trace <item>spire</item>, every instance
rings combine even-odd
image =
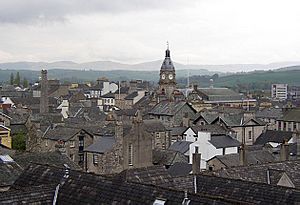
[[[167,45],[166,56],[164,56],[170,58],[170,53],[169,46],[169,42],[167,40]]]

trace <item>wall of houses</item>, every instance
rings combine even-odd
[[[259,126],[248,124],[250,125],[238,127],[232,127],[232,129],[236,134],[238,142],[239,140],[242,144],[243,142],[247,145],[253,145],[253,144],[261,133],[262,133],[265,127],[266,126]],[[245,143],[244,141],[245,139]]]
[[[276,126],[277,130],[288,131],[296,131],[300,129],[300,122],[290,121],[283,121],[279,120],[276,122]]]
[[[154,132],[152,133],[153,137],[152,144],[152,149],[158,148],[159,149],[166,149],[171,145],[170,136],[169,138],[169,134],[166,130],[166,132]]]
[[[214,170],[212,171],[217,170],[224,168],[226,168],[226,167],[220,160],[216,158],[213,158],[207,161],[207,169],[209,170]]]

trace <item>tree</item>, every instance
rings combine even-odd
[[[23,80],[23,88],[27,88],[29,83],[28,82],[28,81],[25,77]]]
[[[20,86],[20,76],[19,72],[17,72],[16,77],[14,80],[14,84],[15,84],[19,86]]]
[[[26,150],[26,143],[25,134],[23,132],[19,132],[18,134],[17,132],[17,135],[13,137],[12,142],[12,148],[16,150]]]
[[[14,75],[15,74],[11,73],[10,78],[10,85],[13,85],[14,83]]]

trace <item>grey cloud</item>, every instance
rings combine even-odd
[[[165,1],[157,0],[107,0],[5,0],[0,2],[0,22],[5,23],[34,23],[42,21],[62,21],[66,20],[68,15],[84,15],[94,13],[115,13],[135,11],[140,11],[152,9],[166,9],[179,8],[188,4],[182,0],[163,0]]]

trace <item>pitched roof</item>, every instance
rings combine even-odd
[[[188,157],[181,153],[176,151],[171,150],[167,150],[155,149],[153,151],[153,164],[157,165],[161,165],[170,166],[178,162],[181,163],[188,163]]]
[[[220,148],[237,147],[238,147],[242,144],[237,140],[228,135],[213,135],[212,134],[211,139],[209,142],[218,149]]]
[[[289,141],[293,136],[293,132],[287,131],[268,130],[267,130],[265,132],[261,133],[257,139],[256,140],[254,144],[257,145],[262,145],[271,142],[279,143],[283,143],[283,141]]]
[[[76,134],[82,130],[80,128],[64,127],[57,127],[53,129],[50,128],[46,133],[44,136],[44,138],[54,140],[58,140],[67,141],[71,138]]]
[[[167,115],[172,116],[176,114],[183,106],[188,105],[195,113],[195,111],[187,102],[183,101],[174,102],[166,101],[161,101],[153,107],[149,114],[160,115]]]
[[[189,174],[192,170],[192,164],[181,162],[177,162],[175,163],[169,167],[167,171],[168,171],[168,173],[172,176],[185,176]]]
[[[293,160],[289,161],[277,162],[270,163],[260,164],[248,166],[240,166],[228,168],[223,168],[225,169],[215,171],[214,174],[218,176],[223,177],[234,179],[240,179],[248,181],[258,182],[263,183],[267,183],[267,171],[268,169],[285,171],[285,173],[289,176],[296,188],[300,188],[300,172],[299,174],[300,166],[300,160]]]
[[[110,92],[102,96],[102,98],[115,98],[115,93],[112,93]]]
[[[70,170],[67,178],[64,178],[64,184],[60,186],[57,201],[58,204],[136,204],[153,204],[157,198],[164,200],[166,205],[169,204],[181,204],[184,198],[184,191],[170,189],[152,185],[132,182],[128,182],[120,181],[119,177],[115,178],[107,177],[93,174]],[[26,188],[28,190],[31,188],[38,186],[48,186],[59,184],[65,175],[65,169],[60,169],[55,167],[33,164],[27,168],[17,180],[12,188],[19,189],[20,192],[15,193],[22,193],[22,189]],[[230,204],[228,200],[224,198],[215,197],[211,195],[204,195],[200,193],[194,195],[192,192],[188,194],[188,198],[191,204]],[[54,186],[52,190],[56,190]]]
[[[300,109],[298,108],[291,108],[293,109],[289,109],[284,112],[282,117],[278,120],[286,121],[289,121],[300,122]]]
[[[271,107],[273,108],[266,108],[262,110],[257,111],[255,114],[256,117],[259,118],[264,118],[277,119],[281,117],[283,113],[282,110],[283,109],[275,108]]]
[[[188,128],[186,127],[170,127],[172,128],[167,128],[171,131],[171,135],[174,136],[182,136],[186,130]]]
[[[247,152],[250,154],[246,154],[246,160],[248,165],[265,164],[263,163],[275,162],[276,160],[276,159],[269,151],[263,150],[259,150],[255,151]],[[239,166],[240,164],[240,162],[239,153],[232,153],[234,154],[218,155],[216,156],[207,161],[209,161],[215,158],[222,162],[226,167],[232,167]]]
[[[158,120],[152,119],[148,120],[143,120],[146,131],[150,133],[157,132],[165,132],[166,130],[166,129],[162,122]]]
[[[195,125],[190,128],[196,133],[200,131],[209,132],[212,134],[210,135],[226,135],[230,130],[223,126],[221,126],[217,124],[208,124],[204,125]]]
[[[83,150],[86,152],[99,153],[104,153],[112,149],[114,144],[116,143],[115,137],[113,136],[104,136],[95,140],[93,144],[92,144]]]
[[[3,163],[5,162],[0,161],[0,187],[7,186],[9,186],[13,184],[14,182],[22,172],[23,170],[23,168],[14,161],[10,162]]]
[[[136,91],[131,93],[125,97],[125,100],[132,100],[136,97],[138,96],[138,92]]]
[[[175,142],[167,149],[179,152],[183,154],[185,154],[189,149],[189,145],[193,143],[192,142],[186,141],[179,141]]]

